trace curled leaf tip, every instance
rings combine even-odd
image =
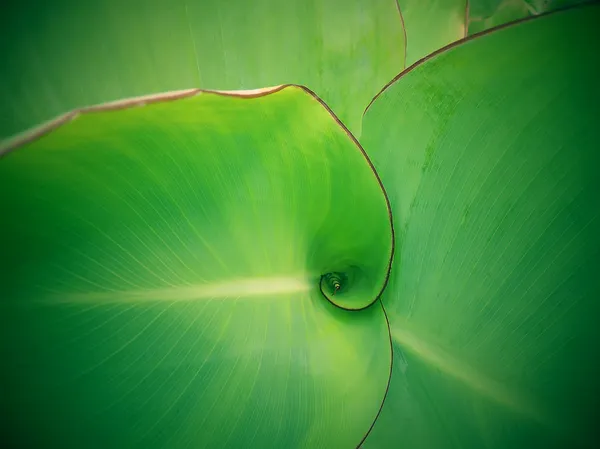
[[[320,280],[320,289],[324,297],[337,307],[345,310],[354,311],[362,310],[370,306],[376,301],[377,295],[372,293],[378,289],[376,283],[378,279],[365,267],[360,267],[356,265],[348,265],[341,270],[329,272],[323,275]]]

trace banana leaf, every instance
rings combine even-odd
[[[242,96],[196,91],[118,102],[69,115],[0,159],[1,248],[3,397],[8,447],[104,448],[108,447],[315,448],[356,447],[368,431],[380,409],[390,376],[391,350],[387,321],[378,298],[388,276],[393,242],[389,208],[378,177],[357,142],[311,91],[292,86]]]
[[[393,375],[383,410],[363,448],[432,447],[489,448],[599,447],[596,418],[600,396],[600,330],[597,321],[600,311],[600,192],[599,165],[600,59],[596,44],[600,41],[600,5],[561,12],[518,24],[468,40],[432,56],[402,74],[377,97],[365,114],[362,141],[386,187],[394,215],[397,240],[394,266],[382,300],[388,313],[394,349]]]
[[[595,322],[600,313],[600,199],[598,143],[599,5],[543,15],[583,1],[375,1],[243,2],[145,1],[7,2],[0,19],[2,119],[0,123],[0,261],[4,439],[9,447],[386,448],[591,448],[600,446],[593,417],[600,406],[600,333]]]
[[[430,54],[452,43],[474,34],[488,30],[501,25],[523,19],[589,2],[589,0],[435,0],[397,0],[400,13],[405,32],[406,57],[405,67],[409,66]]]
[[[143,95],[190,88],[229,90],[245,90],[290,83],[307,85],[328,103],[346,125],[358,136],[362,111],[381,87],[404,67],[404,35],[395,0],[312,0],[306,1],[248,0],[88,0],[84,1],[62,0],[50,2],[38,0],[17,0],[6,3],[0,16],[0,28],[6,38],[0,39],[0,54],[3,64],[0,74],[0,101],[3,105],[3,116],[0,122],[0,139],[4,139],[76,108]]]
[[[533,17],[546,13],[581,4],[590,2],[590,0],[483,0],[470,0],[468,8],[468,34],[470,35],[495,27],[524,18]]]
[[[405,66],[407,67],[429,54],[445,46],[466,36],[467,32],[466,22],[467,18],[467,2],[463,0],[397,0],[406,33],[406,57]]]

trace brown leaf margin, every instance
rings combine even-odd
[[[528,16],[520,19],[502,24],[465,37],[449,44],[423,57],[405,69],[397,75],[382,88],[373,98],[363,112],[363,119],[368,110],[378,97],[393,84],[411,71],[441,54],[467,43],[472,40],[488,35],[512,26],[517,26],[526,22],[543,18],[550,15],[559,14],[566,11],[586,8],[600,5],[600,0],[591,0],[591,1],[574,5],[570,5],[541,13],[537,15]],[[467,0],[467,14],[468,12],[469,3]]]
[[[0,143],[0,158],[19,147],[38,139],[65,124],[75,119],[82,114],[123,109],[155,103],[175,100],[194,96],[204,93],[209,93],[244,98],[255,98],[279,91],[286,87],[286,85],[275,86],[251,90],[228,91],[212,90],[196,88],[172,91],[127,98],[91,106],[80,107],[65,113],[40,125],[36,126]]]

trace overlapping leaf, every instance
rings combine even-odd
[[[366,112],[362,140],[384,182],[392,205],[398,242],[395,264],[383,300],[388,313],[394,345],[394,370],[384,410],[364,448],[487,447],[597,447],[595,418],[598,404],[600,367],[598,358],[600,302],[600,190],[598,140],[600,60],[598,54],[600,6],[589,6],[558,13],[500,30],[454,47],[407,72],[381,94]]]
[[[207,93],[174,100],[115,106],[77,116],[46,135],[4,156],[0,164],[0,207],[3,212],[0,228],[3,344],[2,350],[5,421],[9,442],[19,447],[103,448],[110,447],[213,447],[233,448],[354,447],[361,441],[378,413],[389,379],[391,358],[389,332],[380,302],[357,313],[339,308],[363,309],[377,299],[386,279],[392,249],[391,226],[386,199],[376,176],[359,147],[316,99],[300,87],[288,87],[257,98],[239,98]],[[334,274],[337,284],[327,278],[319,282],[324,273]]]
[[[468,33],[469,35],[524,18],[531,17],[559,9],[589,2],[591,0],[482,0],[471,0],[469,3],[468,16]]]
[[[70,115],[60,128],[1,159],[0,170],[3,359],[8,363],[2,381],[11,445],[31,447],[352,447],[359,443],[376,417],[389,380],[390,337],[381,303],[371,305],[385,284],[391,250],[389,212],[381,187],[358,146],[306,90],[289,87],[254,100],[185,92],[182,99],[140,107],[144,101]],[[594,416],[598,392],[597,327],[600,262],[597,135],[599,62],[596,50],[598,7],[590,7],[511,27],[446,51],[402,76],[376,100],[367,114],[364,139],[391,195],[400,249],[384,302],[390,313],[395,367],[386,405],[364,447],[594,447]],[[130,96],[194,86],[236,90],[297,81],[313,87],[358,135],[361,110],[377,88],[403,67],[468,34],[579,2],[465,1],[389,2],[261,2],[22,3],[8,7],[1,26],[11,38],[0,41],[3,117],[0,134],[3,138],[73,108]]]
[[[401,12],[406,32],[406,66],[408,67],[420,59],[444,46],[462,38],[466,35],[466,10],[467,2],[463,0],[397,0]]]
[[[591,0],[554,0],[550,1],[542,0],[397,0],[405,30],[406,58],[405,65],[407,67],[430,54],[454,42],[473,34],[487,30],[497,26],[556,10],[588,2]]]
[[[0,42],[0,54],[3,64],[0,76],[2,111],[0,138],[4,138],[73,109],[134,96],[196,87],[224,90],[251,89],[289,83],[304,84],[321,96],[351,130],[358,134],[362,112],[370,100],[384,84],[403,68],[404,52],[404,33],[395,0],[312,0],[308,1],[242,0],[117,0],[61,1],[18,0],[3,8],[0,23],[4,38]]]

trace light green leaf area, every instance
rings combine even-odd
[[[373,0],[366,3],[360,0],[296,0],[283,2],[272,0],[149,0],[56,1],[22,0],[6,6],[0,19],[4,37],[0,42],[0,56],[4,63],[0,75],[0,100],[3,105],[0,138],[8,137],[75,108],[141,95],[196,87],[221,90],[253,89],[282,84],[300,84],[308,86],[327,102],[340,118],[357,136],[360,132],[362,112],[372,98],[383,85],[404,67],[404,35],[395,0]]]
[[[403,18],[403,22],[406,30],[406,68],[420,59],[444,46],[464,37],[466,32],[466,0],[397,0]]]
[[[600,299],[600,155],[598,151],[600,106],[600,59],[596,44],[600,41],[600,6],[594,5],[561,12],[499,30],[450,49],[407,72],[379,96],[365,114],[363,143],[386,187],[393,210],[397,240],[394,267],[382,299],[388,313],[394,345],[394,367],[389,392],[381,414],[364,448],[430,447],[497,448],[598,447],[596,418],[599,388]]]
[[[584,3],[590,2],[590,0],[471,0],[469,3],[469,15],[468,34],[471,35],[485,30],[497,26],[517,20]]]
[[[381,405],[390,374],[391,350],[386,320],[380,302],[373,303],[385,284],[392,246],[389,210],[381,186],[361,149],[316,98],[300,87],[288,87],[260,98],[241,98],[205,93],[181,99],[82,114],[46,135],[4,156],[0,161],[1,257],[4,409],[8,439],[24,447],[97,448],[116,447],[322,448],[355,447],[367,432]]]

